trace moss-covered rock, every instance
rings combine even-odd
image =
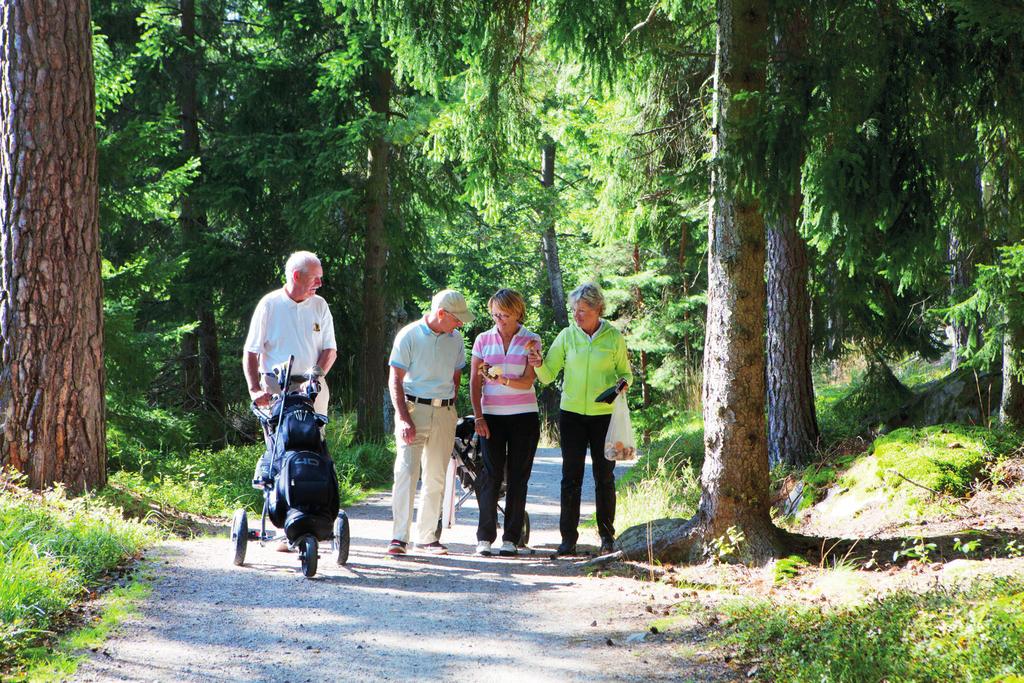
[[[890,488],[916,484],[933,491],[959,496],[966,493],[973,481],[981,475],[987,460],[993,459],[994,455],[986,443],[990,430],[982,428],[957,425],[942,425],[917,429],[911,428],[900,429],[878,439],[873,444],[872,451],[877,461],[879,475]]]

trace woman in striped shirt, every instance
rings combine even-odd
[[[540,432],[537,400],[534,388],[535,370],[526,362],[529,351],[540,346],[540,337],[522,326],[525,315],[525,304],[521,295],[512,289],[501,289],[488,300],[488,309],[496,325],[477,337],[472,348],[471,397],[474,411],[476,433],[481,436],[483,467],[477,490],[480,511],[477,535],[477,555],[490,556],[496,537],[497,498],[507,468],[507,478],[504,527],[499,555],[515,556],[521,543],[528,484]]]

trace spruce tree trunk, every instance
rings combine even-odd
[[[392,86],[392,75],[388,69],[376,63],[370,97],[371,109],[382,118],[368,153],[369,175],[366,191],[366,228],[364,248],[363,291],[363,324],[361,328],[362,355],[359,372],[360,390],[357,402],[357,436],[360,441],[381,441],[384,437],[384,417],[381,406],[386,398],[387,368],[387,350],[385,332],[385,272],[387,259],[386,218],[388,208],[390,144],[385,136]]]
[[[983,218],[984,213],[982,171],[979,163],[975,161],[972,170],[972,184],[976,191],[976,201],[973,207],[975,213],[973,221],[966,225],[954,225],[949,229],[948,257],[950,264],[949,286],[951,302],[961,302],[970,292],[974,277],[974,246],[980,242],[984,233]],[[958,368],[966,350],[972,330],[964,321],[955,320],[950,323],[951,358],[950,365],[951,372]],[[962,133],[973,141],[975,132],[972,128]]]
[[[1007,312],[1003,344],[1003,383],[1000,410],[1000,420],[1002,424],[1024,429],[1024,384],[1021,380],[1024,375],[1024,320]],[[1007,237],[1009,245],[1024,240],[1024,227],[1010,224]],[[1011,179],[1007,176],[1004,180],[1004,185],[1007,189],[1009,195],[1014,189],[1011,184]]]
[[[625,531],[616,544],[626,557],[647,557],[649,552],[661,560],[700,560],[708,555],[712,540],[724,537],[732,526],[744,536],[734,555],[744,562],[761,564],[780,553],[782,541],[769,516],[767,443],[765,417],[765,229],[760,205],[755,199],[740,194],[743,183],[736,177],[733,162],[740,151],[755,147],[746,137],[755,134],[756,101],[752,98],[732,101],[740,92],[764,92],[768,36],[768,0],[719,0],[715,81],[712,192],[709,227],[707,328],[705,341],[703,407],[705,427],[705,456],[701,479],[702,492],[696,516],[686,523],[660,521],[650,529],[645,524]]]
[[[649,386],[647,382],[648,364],[647,351],[641,350],[639,355],[640,357],[640,371],[639,376],[642,406],[645,408],[649,407],[650,401]],[[634,243],[633,256],[633,261],[634,273],[637,274],[641,271],[641,260],[639,247],[639,243]],[[639,287],[634,287],[634,299],[638,316],[644,307],[643,295]]]
[[[723,535],[729,527],[741,528],[747,540],[741,554],[751,562],[763,562],[774,555],[779,544],[769,514],[767,444],[765,418],[765,225],[758,200],[740,194],[742,184],[731,173],[729,159],[754,146],[745,138],[752,134],[757,111],[754,100],[731,101],[739,92],[764,92],[766,83],[768,1],[764,0],[719,0],[719,26],[716,64],[712,183],[709,231],[707,328],[705,338],[703,410],[705,429],[705,460],[701,477],[702,491],[697,517],[698,532],[707,540]]]
[[[796,467],[806,465],[811,461],[818,439],[811,362],[811,301],[808,286],[809,262],[806,244],[796,228],[802,200],[798,195],[791,198],[788,210],[778,217],[768,229],[767,256],[768,321],[767,336],[768,450],[770,467],[780,464]]]
[[[1000,423],[1019,429],[1024,428],[1024,385],[1021,381],[1021,377],[1024,373],[1024,327],[1018,322],[1008,322],[1003,344],[1003,380],[1000,410]]]
[[[810,269],[807,247],[798,229],[802,206],[801,179],[804,156],[801,150],[781,159],[784,175],[779,178],[780,185],[789,189],[769,217],[767,229],[767,268],[768,316],[767,339],[768,450],[770,467],[783,464],[793,467],[803,466],[811,461],[818,438],[811,367],[811,299],[808,286]],[[807,18],[801,9],[779,12],[776,19],[772,87],[790,101],[803,102],[808,98],[810,85],[805,75]],[[788,117],[789,133],[798,151],[802,149],[804,120],[798,115]]]
[[[566,296],[564,288],[559,258],[559,251],[556,237],[553,210],[549,209],[544,217],[545,227],[542,239],[543,254],[551,292],[553,315],[559,329],[566,327],[568,323],[568,316],[566,304]],[[550,203],[554,203],[553,191],[556,149],[553,141],[547,138],[542,150],[542,166],[541,183],[543,187],[548,188],[548,199]]]
[[[207,229],[207,216],[193,195],[198,185],[194,183],[183,192],[181,213],[179,218],[185,251],[190,254],[190,261],[186,271],[187,298],[198,325],[196,332],[198,354],[191,355],[183,348],[183,357],[186,364],[191,363],[194,357],[198,369],[186,366],[183,373],[186,377],[198,375],[201,381],[202,401],[197,405],[195,399],[200,394],[186,395],[185,406],[192,409],[206,408],[222,419],[225,413],[222,373],[220,365],[216,322],[209,297],[210,289],[196,285],[209,279],[197,262],[204,249],[203,242]],[[179,74],[177,95],[182,127],[182,154],[189,158],[201,158],[202,153],[199,128],[199,114],[197,88],[198,66],[194,0],[181,0],[181,33],[183,48],[179,57]]]
[[[555,144],[550,138],[546,138],[542,150],[541,184],[546,189],[547,195],[545,203],[547,208],[543,217],[545,226],[542,238],[542,249],[549,285],[552,312],[557,328],[561,329],[568,326],[568,314],[555,228],[553,204],[556,200],[554,193],[554,168],[556,152]],[[547,438],[557,439],[557,418],[560,402],[560,392],[553,383],[541,388],[540,399],[546,421]]]
[[[94,87],[90,9],[88,1],[17,0],[0,6],[0,140],[0,192],[2,270],[0,280],[0,464],[25,472],[32,487],[38,489],[60,482],[73,491],[101,487],[106,481],[102,297],[100,271]]]

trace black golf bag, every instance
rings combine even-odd
[[[276,428],[270,455],[273,486],[268,493],[268,516],[276,527],[283,529],[290,543],[308,534],[322,541],[331,538],[340,507],[336,474],[320,429],[327,419],[315,412],[312,401],[306,396],[293,393],[285,395],[274,407],[269,424]]]

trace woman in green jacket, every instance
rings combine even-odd
[[[618,330],[600,317],[605,307],[604,296],[596,283],[584,283],[570,293],[569,302],[573,312],[573,322],[559,333],[542,360],[539,350],[531,350],[529,361],[536,369],[537,379],[546,385],[564,370],[559,422],[560,442],[563,460],[560,504],[560,523],[561,541],[557,555],[575,555],[586,453],[589,445],[596,488],[597,519],[602,554],[612,552],[614,539],[615,493],[614,462],[604,458],[604,443],[611,417],[612,405],[594,400],[621,379],[627,385],[633,382],[624,338]]]

